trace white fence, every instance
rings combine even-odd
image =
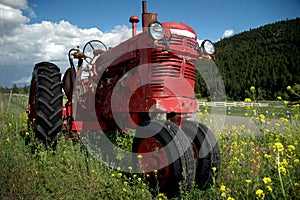
[[[253,107],[253,106],[262,107],[267,107],[270,105],[267,103],[255,103],[239,102],[198,102],[198,106],[203,106],[203,107],[207,106],[212,107],[244,107],[248,106]]]

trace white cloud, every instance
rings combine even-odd
[[[225,30],[222,37],[223,38],[229,37],[233,35],[234,34],[234,30],[232,29],[227,29],[229,30]]]
[[[112,47],[127,39],[131,36],[131,29],[126,26],[116,26],[113,30],[104,33],[100,30],[96,28],[82,29],[63,20],[58,23],[54,23],[49,21],[44,21],[40,23],[32,24],[27,24],[30,19],[22,14],[22,9],[26,9],[28,8],[26,0],[18,1],[4,0],[6,1],[0,3],[0,28],[0,44],[1,48],[0,53],[0,69],[2,72],[0,75],[0,85],[10,85],[13,83],[29,83],[33,67],[35,63],[43,61],[49,61],[54,63],[61,67],[62,73],[69,66],[67,55],[69,49],[79,46],[83,49],[84,44],[90,40],[96,39],[105,43],[108,47]],[[6,12],[5,16],[2,16],[2,12]]]
[[[29,18],[23,15],[21,10],[10,7],[6,5],[0,4],[0,17],[1,35],[3,35],[10,34],[15,28],[24,23],[25,23],[29,22]]]
[[[13,8],[20,9],[27,9],[28,7],[27,0],[1,0],[1,4],[6,5]]]

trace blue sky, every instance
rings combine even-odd
[[[207,1],[199,0],[174,0],[170,1],[164,0],[147,0],[148,11],[158,13],[160,21],[178,21],[186,23],[195,29],[200,38],[204,37],[203,39],[208,38],[215,41],[221,38],[225,30],[232,30],[237,33],[277,21],[288,19],[292,19],[300,16],[300,0],[233,0],[229,1],[217,0],[211,0]],[[57,22],[61,20],[66,20],[82,28],[89,28],[96,27],[103,31],[109,31],[118,25],[125,25],[130,26],[127,19],[132,15],[138,15],[140,18],[141,10],[141,0],[113,0],[109,1],[87,0],[80,4],[73,0],[53,0],[49,1],[29,0],[29,3],[33,8],[37,18],[32,19],[30,23],[37,23],[46,20]]]
[[[14,84],[21,86],[25,84],[30,84],[32,70],[35,63],[43,61],[49,61],[59,65],[63,74],[68,66],[67,53],[69,49],[78,46],[82,47],[88,40],[98,39],[112,47],[130,37],[130,24],[128,20],[131,15],[137,15],[141,17],[141,9],[142,0],[113,0],[109,1],[91,0],[80,1],[70,0],[51,0],[47,1],[37,0],[0,0],[0,82],[0,86],[10,87]],[[200,40],[209,39],[214,42],[232,35],[278,21],[300,17],[300,0],[234,0],[230,1],[214,0],[205,1],[201,0],[147,0],[148,12],[158,12],[158,19],[162,22],[169,21],[182,22],[192,27],[196,32]],[[140,22],[137,28],[141,28]]]

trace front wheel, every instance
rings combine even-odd
[[[179,194],[180,184],[182,189],[189,189],[194,181],[195,171],[195,167],[192,150],[187,137],[185,135],[175,124],[169,121],[161,121],[153,120],[146,126],[137,128],[136,135],[133,142],[133,152],[143,155],[140,159],[133,158],[134,163],[136,163],[140,170],[147,173],[149,184],[153,189],[159,188],[159,192],[166,193],[169,198]]]
[[[200,123],[193,121],[186,120],[182,122],[182,129],[186,134],[190,140],[192,144],[196,166],[196,172],[195,181],[198,187],[203,190],[209,188],[213,182],[217,175],[220,169],[220,151],[218,143],[214,135],[207,127]]]
[[[61,77],[60,69],[55,65],[51,63],[47,62],[42,62],[35,65],[31,82],[30,94],[29,99],[29,106],[28,113],[29,121],[37,139],[43,142],[46,146],[51,145],[56,142],[56,138],[61,129],[62,125],[62,103],[63,97]]]

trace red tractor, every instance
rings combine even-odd
[[[139,21],[138,16],[131,16],[129,20],[132,24],[132,37],[112,48],[107,48],[104,43],[98,40],[88,41],[81,52],[79,48],[71,49],[68,54],[70,64],[62,80],[60,70],[54,63],[42,62],[35,65],[30,90],[29,105],[27,110],[30,123],[37,139],[48,145],[55,143],[58,135],[62,132],[74,137],[88,136],[88,134],[107,133],[125,132],[134,129],[135,135],[132,146],[132,166],[135,166],[136,172],[147,172],[150,185],[159,185],[160,191],[166,193],[171,196],[179,192],[180,181],[184,187],[189,188],[194,180],[200,189],[205,189],[210,186],[220,167],[220,153],[218,144],[214,135],[207,127],[202,124],[192,120],[192,115],[198,112],[198,105],[194,97],[194,89],[196,74],[196,64],[199,59],[214,63],[214,45],[208,40],[204,40],[200,45],[197,41],[197,35],[192,28],[182,23],[172,22],[158,23],[157,13],[147,13],[146,2],[142,1],[142,24],[143,30],[137,34],[136,25]],[[156,116],[164,116],[163,121]],[[63,103],[64,94],[67,100]]]

